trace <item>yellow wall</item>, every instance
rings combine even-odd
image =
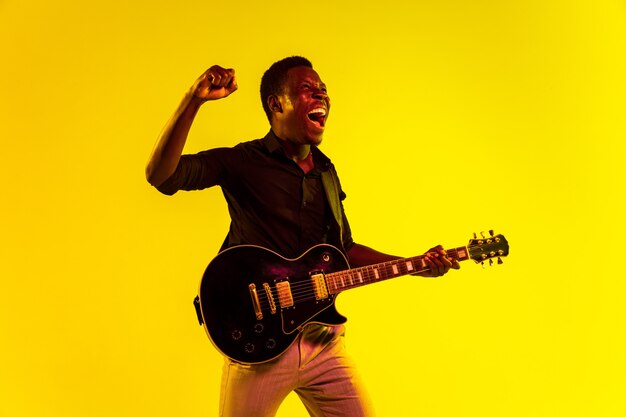
[[[356,240],[389,252],[413,256],[436,244],[460,247],[474,231],[493,229],[508,236],[512,253],[503,266],[484,269],[466,262],[459,271],[437,280],[405,278],[340,295],[338,308],[349,317],[348,346],[359,364],[380,416],[624,416],[626,412],[626,356],[623,258],[625,191],[626,18],[624,1],[437,1],[333,2],[255,1],[0,1],[0,126],[2,183],[0,273],[0,415],[8,417],[159,416],[210,416],[217,411],[221,360],[196,322],[191,303],[203,270],[218,248],[227,229],[227,215],[219,189],[164,197],[147,185],[142,172],[156,136],[195,77],[214,63],[236,68],[241,89],[226,100],[205,105],[191,133],[187,150],[193,151],[262,136],[268,129],[257,94],[261,74],[273,61],[294,53],[309,57],[328,86],[334,104],[322,149],[333,157],[348,195],[346,206]],[[291,396],[278,413],[280,417],[306,415],[298,400]]]

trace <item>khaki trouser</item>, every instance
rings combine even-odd
[[[309,325],[290,347],[279,357],[267,363],[254,365],[245,365],[226,358],[223,370],[220,405],[220,417],[271,417],[275,415],[281,403],[291,391],[295,391],[312,417],[372,417],[374,414],[368,398],[357,375],[355,367],[347,355],[344,346],[343,325],[330,328],[318,325]]]

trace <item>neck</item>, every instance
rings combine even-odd
[[[314,167],[313,159],[311,153],[311,145],[307,144],[301,144],[295,143],[289,140],[282,139],[276,135],[287,157],[295,162],[302,170],[306,174],[311,171]]]
[[[287,141],[282,141],[283,147],[287,156],[288,157],[298,164],[302,171],[306,174],[313,169],[314,165],[313,160],[311,156],[310,149],[310,145],[296,145],[292,143]]]
[[[310,144],[302,144],[292,141],[288,139],[284,139],[277,134],[276,134],[287,157],[298,163],[306,159],[310,153]]]

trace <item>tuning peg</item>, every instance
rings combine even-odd
[[[496,258],[498,259],[497,263],[500,265],[504,263],[500,257]]]
[[[475,231],[473,234],[473,238],[476,239],[477,239],[477,235]]]
[[[484,231],[481,231],[480,234],[484,240],[485,236]]]
[[[489,265],[492,266],[493,264],[493,259],[489,259]]]
[[[495,230],[491,229],[489,231],[490,236],[493,237],[494,237],[494,231]]]
[[[481,266],[484,270],[485,268],[485,263],[483,260],[481,263]]]

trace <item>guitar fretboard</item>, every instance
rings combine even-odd
[[[336,294],[345,290],[358,287],[385,280],[410,274],[415,274],[428,271],[429,269],[424,259],[423,255],[414,257],[403,258],[386,262],[342,271],[327,274],[326,279],[329,293]],[[446,255],[451,258],[461,261],[471,258],[470,257],[466,246],[447,250]]]

